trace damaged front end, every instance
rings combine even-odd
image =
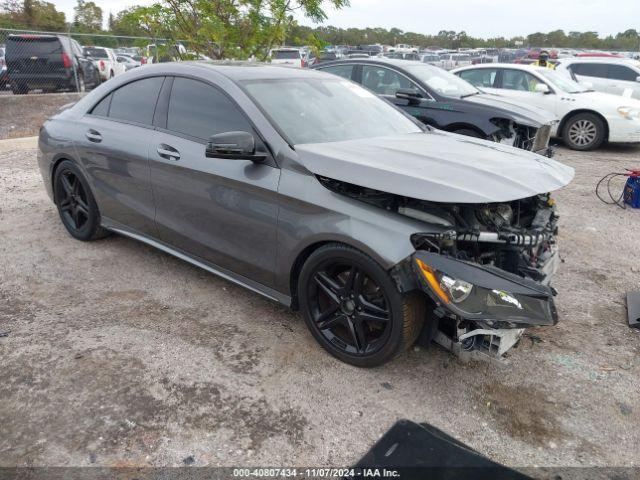
[[[549,193],[512,201],[480,204],[450,204],[414,199],[386,193],[326,178],[319,178],[326,187],[337,192],[420,221],[425,225],[424,233],[415,233],[411,238],[416,253],[396,267],[392,273],[404,290],[419,288],[432,300],[422,340],[435,342],[464,358],[490,358],[502,360],[506,352],[516,344],[527,327],[555,325],[558,319],[553,299],[556,291],[548,285],[560,262],[556,242],[558,216]]]
[[[556,291],[548,285],[560,262],[556,243],[557,219],[554,202],[548,195],[538,195],[528,198],[504,203],[477,205],[430,205],[426,202],[416,202],[412,208],[438,209],[443,230],[436,233],[415,234],[412,239],[416,252],[411,260],[412,271],[420,286],[435,303],[427,337],[463,357],[485,356],[502,360],[505,353],[517,343],[526,327],[553,325],[557,323],[557,313],[553,300]],[[402,211],[415,217],[419,215],[405,207]]]
[[[514,122],[506,119],[492,119],[491,122],[500,128],[491,136],[496,142],[536,153],[551,158],[553,157],[554,151],[549,144],[551,136],[552,127],[559,122],[555,121],[551,123],[544,124],[539,127],[520,124]]]

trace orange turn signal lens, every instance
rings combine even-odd
[[[416,259],[416,262],[423,276],[428,283],[431,288],[441,300],[445,303],[449,303],[450,299],[443,289],[442,289],[433,269],[419,259]]]

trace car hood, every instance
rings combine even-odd
[[[534,126],[538,128],[543,125],[553,123],[558,120],[555,114],[536,107],[529,106],[514,100],[487,93],[483,93],[476,95],[472,95],[464,99],[473,103],[502,110],[504,115],[517,123],[529,126]],[[535,124],[531,121],[538,122]]]
[[[556,190],[568,184],[574,176],[574,170],[570,167],[545,157],[526,151],[492,142],[439,131],[317,144],[296,145],[295,149],[302,165],[314,174],[385,192],[433,202],[458,203],[485,203],[510,201]]]

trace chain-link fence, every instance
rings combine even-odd
[[[190,51],[186,42],[170,42],[165,39],[66,32],[49,32],[6,29],[0,29],[0,93],[26,94],[31,93],[65,92],[83,92],[131,69],[158,62],[207,58]]]

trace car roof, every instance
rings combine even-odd
[[[188,65],[217,72],[234,81],[269,79],[304,78],[327,78],[328,74],[308,69],[304,69],[273,65],[257,62],[227,61],[208,61],[203,61],[175,62],[157,65],[165,65],[175,67],[182,65]]]
[[[345,63],[374,63],[384,65],[388,65],[395,66],[400,68],[412,65],[418,65],[425,66],[429,67],[429,65],[423,62],[412,60],[407,60],[384,57],[370,57],[366,59],[358,58],[339,60],[328,62],[321,64],[321,66],[334,65]]]
[[[585,56],[581,57],[571,57],[562,59],[562,63],[567,64],[579,62],[582,63],[596,63],[619,64],[625,64],[638,65],[639,63],[638,61],[630,58],[622,57],[592,57]]]
[[[521,64],[505,63],[488,63],[486,64],[480,64],[462,67],[451,70],[453,72],[477,69],[502,68],[516,69],[521,70],[533,72],[545,71],[545,67],[541,67],[534,65]]]

